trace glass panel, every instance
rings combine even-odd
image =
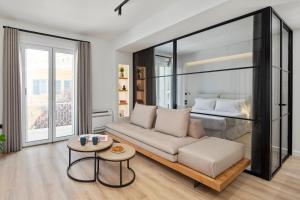
[[[282,159],[289,154],[288,153],[288,115],[286,115],[282,117],[282,130],[281,128],[282,134]]]
[[[73,113],[74,107],[73,103],[74,99],[74,83],[73,79],[74,73],[74,54],[69,53],[65,53],[55,52],[55,64],[56,70],[55,68],[56,73],[55,77],[56,81],[55,80],[56,85],[55,110],[56,137],[61,137],[75,134],[74,133],[74,111]],[[62,88],[61,86],[62,82],[64,84]]]
[[[289,35],[288,31],[284,28],[283,27],[282,38],[282,69],[288,71],[288,67],[289,63],[288,61],[289,53]]]
[[[233,22],[192,36],[178,40],[177,45],[177,74],[224,69],[232,68],[251,67],[253,66],[252,56],[253,48],[253,17],[249,17],[244,19]],[[234,30],[240,30],[238,31],[232,31]]]
[[[272,172],[276,171],[280,164],[280,120],[275,120],[273,121],[272,122],[272,152],[271,156],[272,158]]]
[[[156,85],[156,105],[160,107],[167,108],[172,108],[173,104],[172,91],[172,77],[170,76],[166,77],[160,77],[155,79]]]
[[[281,83],[280,84],[281,78],[281,71],[280,66],[281,68],[280,47],[281,49],[280,42],[280,32],[281,27],[280,24],[280,20],[274,15],[273,14],[272,21],[272,67],[273,65],[272,72],[272,120],[273,118],[272,125],[272,138],[271,155],[272,161],[271,165],[272,167],[272,172],[276,171],[280,165],[280,140],[281,134],[280,136],[281,130],[280,131],[281,122],[280,110],[281,108],[280,103],[281,93],[280,89]]]
[[[238,70],[217,72],[194,74],[177,76],[177,102],[178,108],[191,108],[193,112],[214,114],[226,116],[231,116],[248,119],[252,119],[252,93],[253,69],[244,69]],[[210,99],[214,100],[214,105],[210,108],[206,108],[202,106],[197,106],[197,99]]]
[[[26,83],[27,94],[26,97],[26,132],[26,142],[32,142],[36,141],[49,139],[49,101],[48,89],[49,75],[49,52],[45,50],[41,50],[33,49],[27,48],[29,49],[25,49]]]
[[[272,65],[276,67],[280,67],[280,20],[274,15],[273,14],[272,25]]]
[[[155,56],[155,72],[154,76],[159,76],[172,75],[173,73],[173,42],[171,42],[157,47],[156,46],[154,50]]]
[[[173,106],[173,97],[172,93],[173,83],[173,76],[171,76],[173,73],[173,44],[172,42],[157,47],[156,46],[154,50],[155,54],[155,76],[158,78],[153,79],[152,86],[156,89],[152,91],[154,95],[155,93],[155,101],[157,106],[167,108],[172,108]]]
[[[289,93],[288,95],[289,91],[289,73],[284,71],[282,71],[282,115],[286,115],[288,112],[288,99]]]
[[[273,67],[272,69],[273,73],[272,78],[272,112],[272,118],[273,120],[281,118],[280,117],[280,76],[281,70]]]

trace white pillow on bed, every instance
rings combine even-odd
[[[216,99],[200,98],[196,98],[195,101],[195,106],[194,104],[193,109],[200,110],[214,110],[215,108],[216,103]]]
[[[245,100],[239,100],[241,99],[236,100],[224,99],[218,99],[217,101],[216,99],[216,103],[215,110],[217,111],[233,113],[241,113],[242,111],[242,109],[245,103]]]

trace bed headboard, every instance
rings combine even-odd
[[[249,101],[251,97],[249,94],[230,94],[228,94],[224,93],[220,94],[219,98],[224,99],[246,99],[244,100]]]
[[[199,92],[196,96],[196,97],[205,98],[219,98],[220,96],[220,94],[216,93],[201,93]]]

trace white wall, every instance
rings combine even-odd
[[[73,38],[84,40],[87,40],[91,42],[92,53],[91,58],[92,56],[92,93],[93,109],[114,109],[113,101],[115,97],[114,82],[114,63],[113,50],[111,46],[111,42],[96,37],[92,37],[65,32],[53,29],[45,28],[10,20],[2,19],[0,17],[0,124],[2,124],[3,100],[3,81],[2,77],[3,67],[3,30],[2,26],[4,25],[47,33],[57,35]]]
[[[294,52],[293,56],[294,58],[293,67],[294,65],[293,72],[293,153],[300,156],[300,105],[300,91],[298,87],[300,86],[300,78],[299,80],[300,74],[300,55],[299,57],[300,51],[300,30],[298,29],[299,30],[294,30],[294,44],[293,42],[294,48]]]

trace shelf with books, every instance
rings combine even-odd
[[[146,104],[146,94],[147,96],[146,87],[147,82],[145,76],[146,78],[146,67],[144,66],[137,66],[136,71],[136,88],[136,102],[144,104]]]

